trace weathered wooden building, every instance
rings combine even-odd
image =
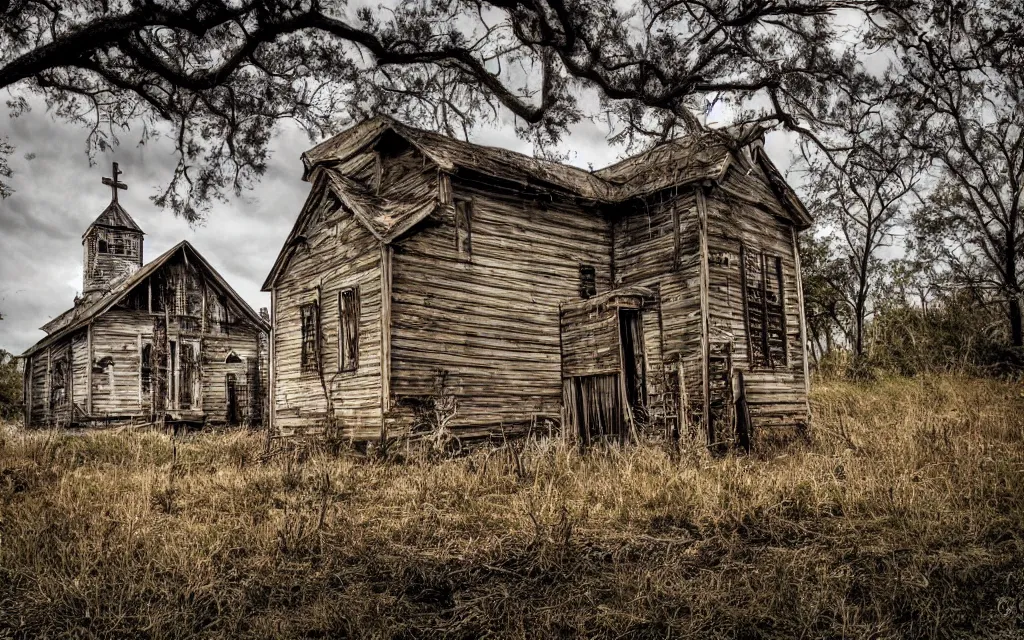
[[[379,117],[365,121],[302,155],[311,191],[263,288],[271,292],[271,402],[274,427],[284,435],[330,424],[358,439],[403,434],[445,397],[445,420],[457,435],[481,436],[546,422],[582,439],[691,434],[715,442],[735,440],[737,423],[759,429],[805,426],[809,418],[807,369],[797,235],[812,219],[763,151],[763,130],[747,131],[746,141],[715,133],[679,139],[595,172],[456,140]]]
[[[88,426],[106,424],[175,421],[251,424],[262,422],[265,411],[269,321],[253,311],[216,271],[186,240],[143,266],[143,232],[117,200],[117,190],[127,186],[117,181],[118,169],[114,163],[114,179],[103,179],[112,189],[112,201],[84,233],[83,293],[71,308],[42,327],[48,335],[25,352],[25,425],[30,426]]]

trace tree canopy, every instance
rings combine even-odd
[[[461,134],[506,112],[513,114],[519,133],[543,152],[582,117],[602,118],[618,140],[663,139],[700,126],[699,116],[726,102],[738,120],[773,120],[810,135],[812,123],[858,65],[842,46],[842,11],[861,13],[874,5],[863,0],[637,0],[627,8],[613,0],[395,0],[385,6],[355,8],[340,0],[29,0],[0,0],[0,88],[9,88],[14,113],[27,107],[26,94],[41,94],[56,115],[88,125],[91,151],[111,145],[125,126],[142,122],[142,140],[158,134],[160,123],[168,123],[180,159],[172,179],[157,202],[194,221],[210,200],[247,187],[265,171],[268,144],[279,120],[291,119],[317,140],[370,113],[382,112],[452,134]],[[589,89],[597,107],[584,103]]]
[[[602,122],[612,142],[648,145],[715,124],[774,123],[799,134],[806,173],[802,193],[819,215],[820,233],[805,240],[809,315],[815,340],[823,348],[846,342],[862,355],[875,309],[884,307],[887,319],[910,316],[893,308],[910,300],[906,283],[914,281],[922,310],[932,298],[962,309],[965,300],[1000,309],[1010,345],[1024,346],[1021,297],[1024,293],[1024,6],[1013,0],[392,0],[378,5],[321,0],[0,0],[0,88],[6,88],[14,117],[41,99],[55,116],[85,125],[90,154],[111,146],[130,128],[141,141],[169,135],[178,154],[178,164],[155,202],[194,222],[213,201],[247,189],[266,171],[269,144],[282,121],[293,121],[315,142],[376,112],[459,137],[509,117],[539,155],[550,155],[573,125],[587,118]],[[0,138],[0,198],[18,186],[6,160],[13,147]],[[906,248],[890,249],[899,237],[909,239]]]

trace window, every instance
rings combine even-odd
[[[355,371],[358,366],[358,349],[360,305],[358,288],[350,288],[341,291],[338,296],[339,310],[339,320],[338,337],[339,371]]]
[[[112,250],[113,254],[118,255],[125,255],[125,246],[124,241],[121,237],[116,237],[113,241],[112,246]]]
[[[143,343],[140,356],[141,360],[140,372],[140,384],[142,393],[147,394],[151,392],[152,376],[152,343]]]
[[[302,371],[309,372],[319,372],[319,351],[318,347],[319,321],[319,308],[316,302],[301,305],[301,327],[302,335],[301,364]]]
[[[187,342],[180,343],[179,357],[180,385],[179,391],[178,404],[178,409],[188,409],[192,408],[195,392],[195,384],[197,377],[197,371],[196,350],[195,345]]]
[[[782,269],[782,258],[761,252],[747,251],[741,246],[741,277],[743,289],[749,360],[751,368],[774,368],[788,363]]]
[[[472,251],[471,231],[472,223],[472,205],[471,201],[463,199],[456,199],[454,203],[455,215],[455,232],[456,250],[459,255],[467,257],[471,255]]]
[[[66,406],[68,402],[68,376],[69,372],[68,359],[66,355],[61,355],[53,360],[51,367],[50,394],[50,402],[51,408],[56,408]]]
[[[581,265],[579,269],[580,285],[579,291],[581,299],[588,299],[595,296],[597,292],[596,285],[596,270],[594,266],[588,265]]]
[[[107,243],[105,239],[98,239],[97,244],[97,252],[103,254],[108,253],[108,247]]]

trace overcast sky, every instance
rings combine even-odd
[[[253,192],[213,206],[204,223],[192,226],[165,210],[154,207],[148,198],[169,182],[175,163],[172,144],[165,140],[138,147],[130,132],[122,136],[122,144],[111,152],[96,156],[92,167],[85,152],[85,129],[59,121],[39,107],[13,120],[0,110],[0,138],[6,136],[15,147],[12,166],[15,173],[10,182],[16,192],[0,203],[0,347],[19,354],[46,335],[37,328],[72,306],[74,297],[82,290],[82,234],[110,201],[110,189],[101,183],[102,177],[110,175],[110,162],[117,161],[129,188],[118,195],[121,203],[145,233],[144,258],[147,262],[182,240],[189,240],[254,309],[269,305],[269,296],[259,290],[308,193],[309,185],[302,181],[300,154],[312,145],[300,131],[284,127],[274,139],[268,171]],[[625,150],[607,145],[604,130],[584,120],[562,144],[573,165],[600,168],[621,158]],[[475,131],[472,141],[531,154],[531,145],[517,139],[510,125]],[[793,140],[787,134],[773,133],[768,136],[766,150],[783,171],[789,166]]]

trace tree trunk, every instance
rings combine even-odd
[[[1020,299],[1017,294],[1011,294],[1009,301],[1009,315],[1011,334],[1011,344],[1015,347],[1020,347],[1024,346],[1024,331],[1022,331],[1022,315]]]

